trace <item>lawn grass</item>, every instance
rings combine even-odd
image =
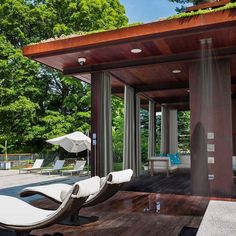
[[[123,162],[115,162],[114,165],[114,171],[119,171],[123,169]]]

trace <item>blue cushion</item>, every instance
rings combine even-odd
[[[179,159],[179,154],[177,153],[175,154],[167,154],[167,155],[170,159],[171,165],[174,165],[181,164],[180,157]]]

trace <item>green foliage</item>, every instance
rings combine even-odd
[[[178,114],[178,141],[179,143],[178,148],[180,152],[190,152],[190,111],[179,111]]]
[[[124,104],[123,100],[117,97],[113,96],[112,99],[112,126],[113,146],[113,156],[114,160],[118,162],[122,162],[123,158],[123,144],[124,124]]]
[[[22,46],[30,43],[35,42],[64,34],[66,35],[80,31],[88,32],[93,30],[117,28],[128,24],[128,20],[125,14],[125,10],[118,0],[37,0],[32,1],[22,0],[0,0],[0,33],[6,36],[11,43],[16,46]]]
[[[210,9],[201,10],[201,9],[197,11],[187,12],[182,12],[186,9],[185,8],[183,5],[181,8],[177,8],[176,10],[179,14],[168,17],[167,19],[171,19],[184,18],[189,17],[196,16],[209,13],[210,12],[214,12],[227,10],[231,9],[236,8],[236,2],[233,1],[221,7]],[[172,0],[174,1],[176,0]]]
[[[5,139],[5,144],[3,145],[0,144],[0,149],[1,147],[2,151],[5,155],[5,161],[8,161],[8,149],[12,148],[14,146],[12,145],[8,145],[7,139],[6,141]]]
[[[229,10],[235,8],[236,8],[236,2],[234,3],[229,3],[224,6],[212,9],[208,9],[202,10],[201,9],[197,11],[188,12],[184,12],[179,14],[168,17],[167,19],[173,19],[184,18],[196,16],[206,14],[211,12],[215,12],[220,11]]]
[[[95,30],[103,30],[126,26],[129,21],[125,15],[125,10],[118,0],[15,0],[0,0],[0,102],[0,144],[7,140],[15,147],[10,150],[13,152],[41,152],[41,151],[55,148],[56,147],[46,145],[45,140],[67,133],[78,130],[84,132],[90,129],[90,88],[87,84],[71,78],[63,76],[58,72],[34,62],[22,56],[22,51],[19,49],[24,45],[46,39],[74,33],[81,31],[87,32]],[[116,120],[113,125],[120,125],[122,121]],[[120,127],[114,129],[119,131]]]

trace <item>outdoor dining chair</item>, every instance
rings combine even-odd
[[[23,168],[19,169],[19,173],[23,172],[22,171],[26,172],[39,171],[41,170],[44,160],[45,159],[36,159],[32,167],[27,168]]]
[[[44,228],[54,224],[59,223],[68,217],[75,212],[81,207],[89,196],[99,191],[100,183],[100,178],[96,176],[89,179],[83,180],[76,183],[72,186],[70,188],[66,195],[63,199],[60,206],[57,210],[46,210],[35,207],[19,199],[10,196],[6,196],[0,195],[0,226],[11,231],[18,236],[29,235],[30,232],[35,229]],[[1,232],[2,229],[0,227],[0,235],[6,235],[5,231]]]

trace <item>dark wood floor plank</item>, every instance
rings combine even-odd
[[[33,235],[42,236],[45,234],[53,235],[57,232],[61,232],[63,236],[76,236],[80,235],[87,236],[108,236],[112,235],[127,236],[177,236],[184,226],[198,228],[200,224],[210,199],[206,197],[190,195],[190,174],[173,174],[166,178],[166,175],[148,176],[144,176],[133,179],[130,183],[124,186],[123,191],[118,192],[117,194],[105,202],[96,206],[81,209],[80,214],[87,216],[99,216],[99,220],[93,223],[76,227],[74,226],[54,225],[48,228],[33,231]],[[49,200],[44,199],[33,203],[36,206],[44,207],[48,206],[56,208],[59,206],[53,203]],[[160,201],[160,213],[156,213],[156,200]],[[225,200],[236,201],[236,199],[222,199]]]

